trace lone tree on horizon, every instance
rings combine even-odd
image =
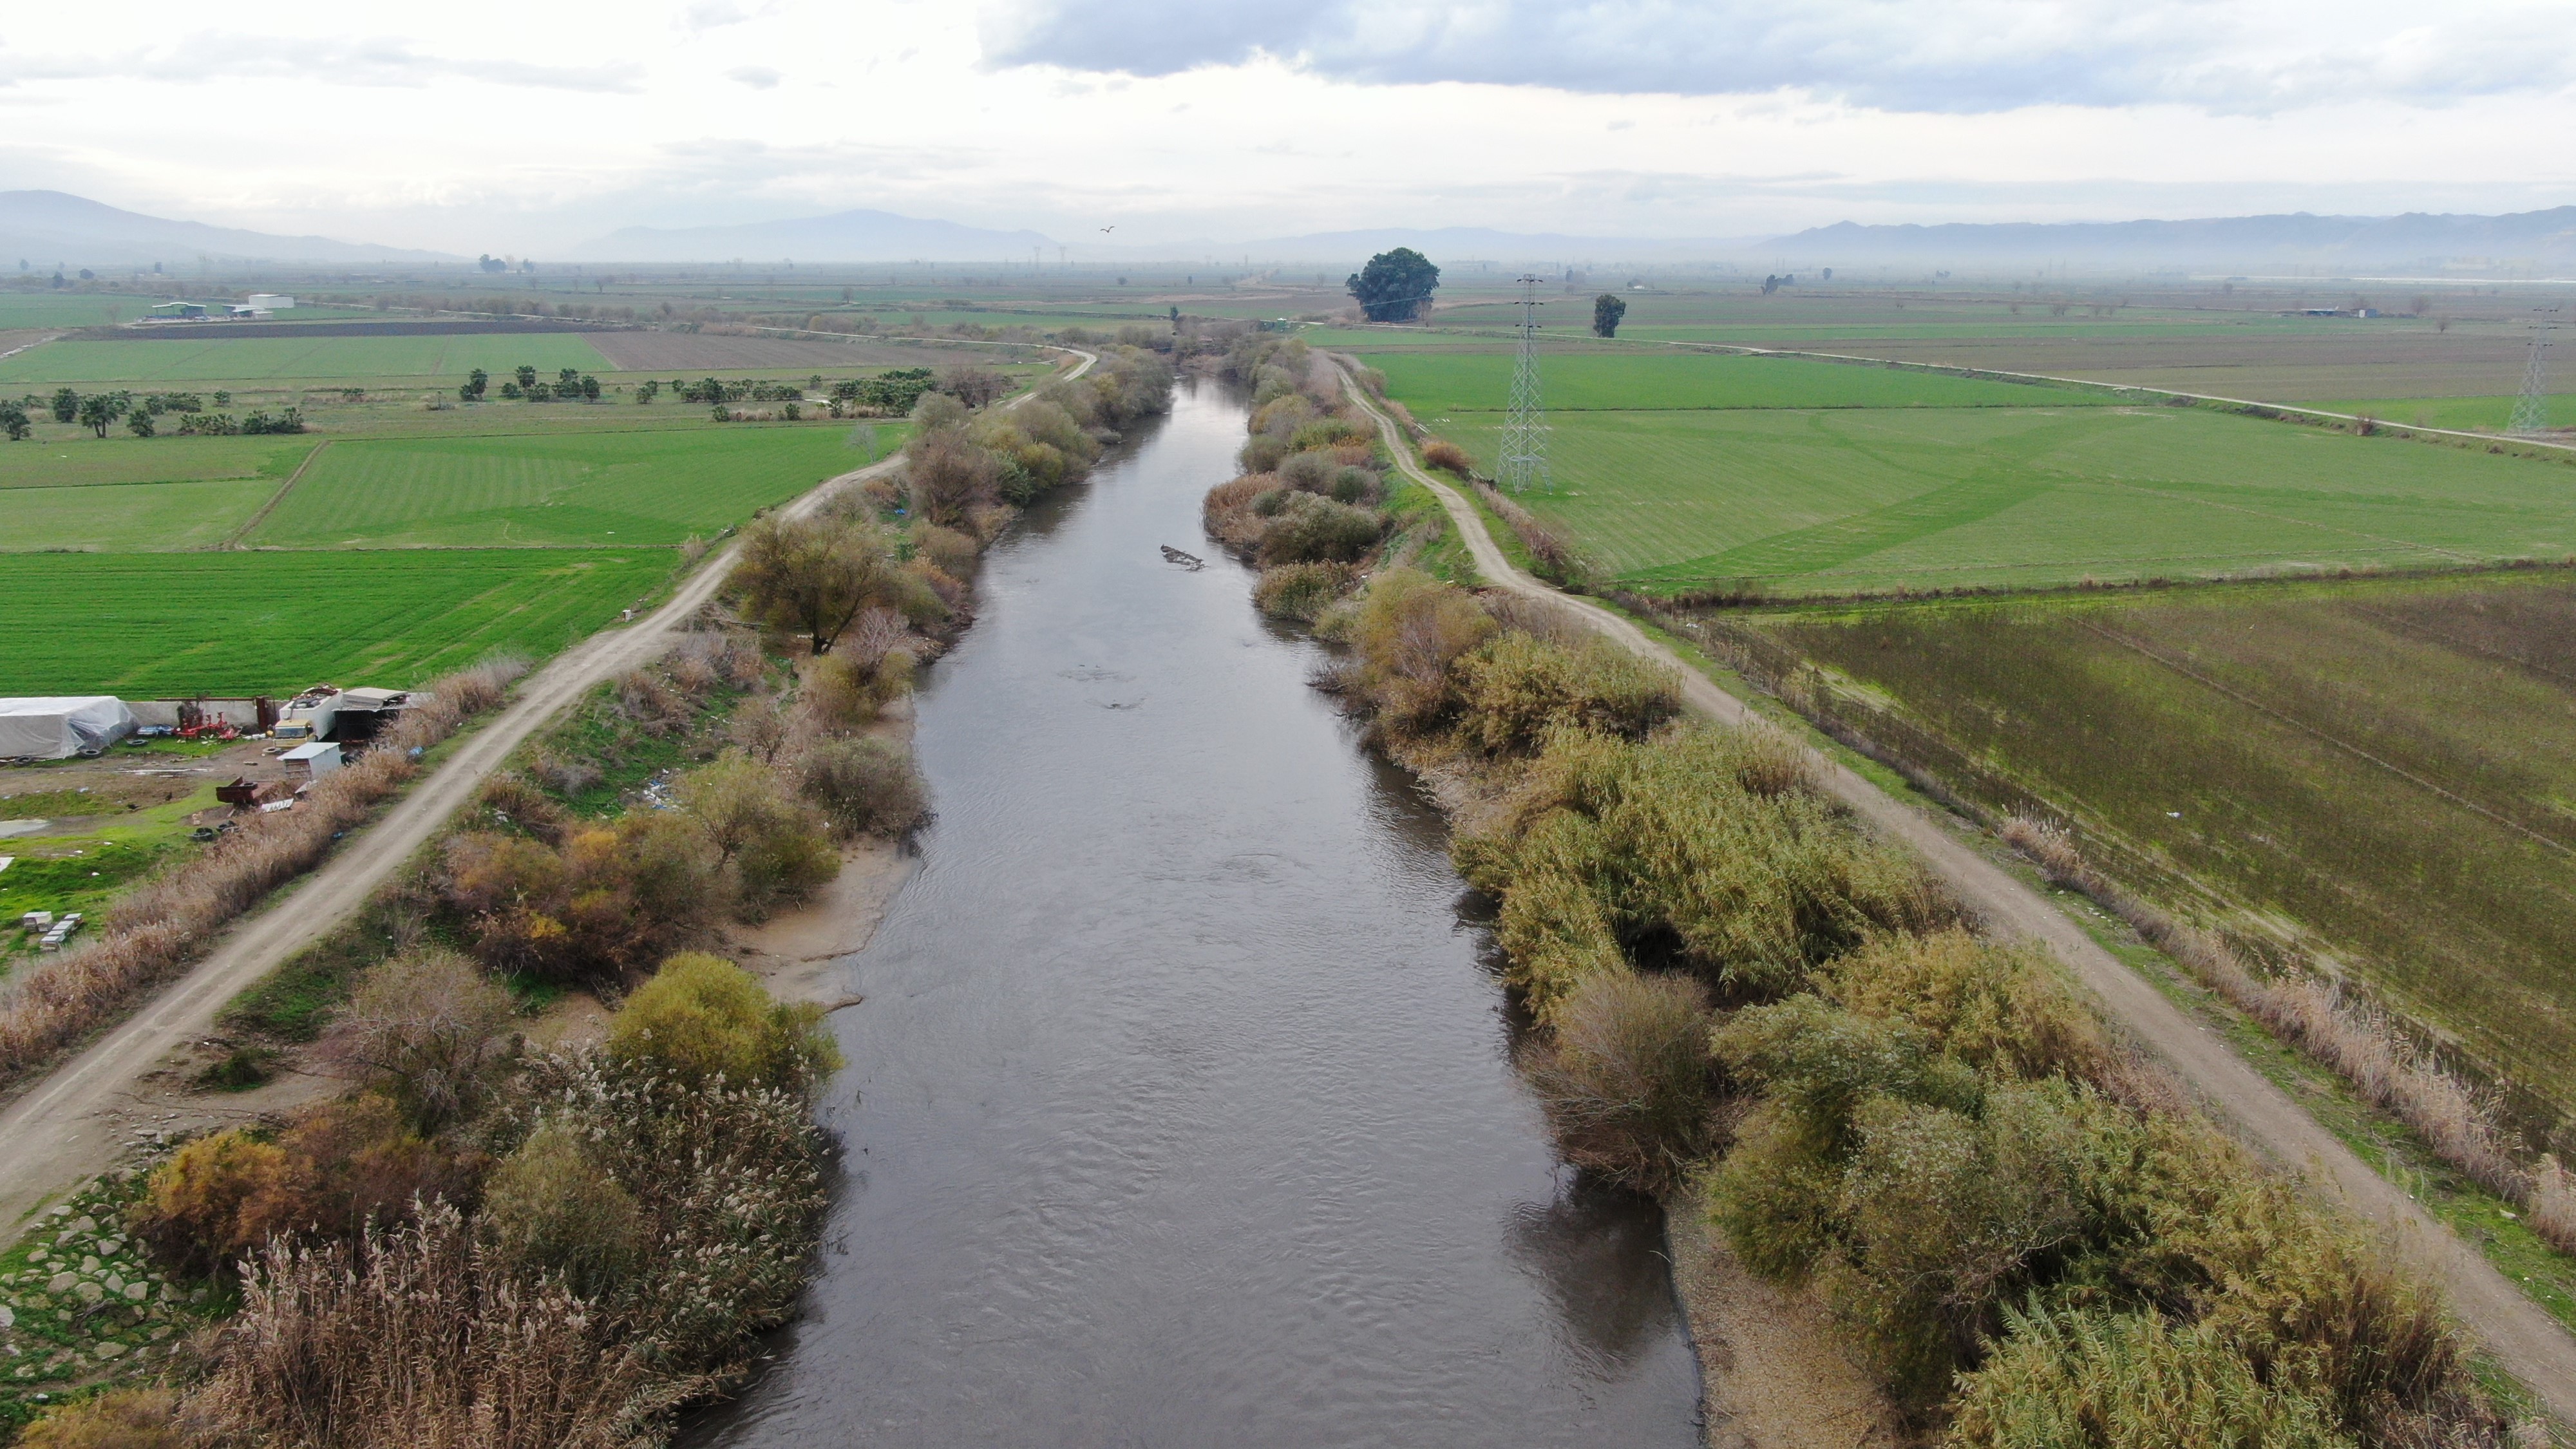
[[[1440,269],[1417,251],[1403,246],[1373,256],[1363,269],[1347,278],[1346,286],[1369,320],[1383,322],[1415,320],[1426,307],[1439,281]]]
[[[1604,338],[1613,338],[1627,309],[1627,303],[1621,298],[1611,293],[1604,293],[1597,296],[1594,304],[1592,329],[1597,336]]]

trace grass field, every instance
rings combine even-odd
[[[823,479],[872,461],[849,441],[852,429],[736,427],[575,435],[359,440],[332,444],[245,542],[287,548],[495,545],[672,544],[740,522],[755,510],[798,495]],[[879,457],[900,445],[904,424],[875,424]]]
[[[2061,585],[2082,582],[2386,568],[2439,568],[2576,554],[2576,477],[2562,464],[2245,419],[2204,409],[2099,405],[2101,398],[2025,386],[1779,359],[1665,359],[1609,355],[1544,361],[1578,405],[1550,410],[1552,492],[1529,498],[1533,512],[1563,529],[1610,579],[1654,591],[1748,582],[1782,595]],[[1500,402],[1508,381],[1507,356],[1454,352],[1368,355],[1388,374],[1390,393],[1494,470],[1503,415],[1459,406]],[[1938,400],[1955,387],[1999,406],[1886,405],[1911,394]],[[1645,404],[1634,411],[1584,410],[1579,404],[1615,402],[1623,384]],[[1842,395],[1875,405],[1819,406]]]
[[[2478,431],[2502,431],[2509,426],[2518,398],[2515,394],[2477,397],[2424,396],[2319,402],[2317,406],[2335,411],[2379,418],[2394,423]],[[2576,427],[2576,393],[2560,393],[2544,399],[2544,423],[2560,428]]]
[[[221,544],[253,516],[261,504],[276,492],[278,483],[267,479],[227,480],[8,489],[0,491],[0,552],[21,553],[68,549],[92,552],[143,552],[210,548]]]
[[[143,440],[119,433],[104,439],[48,426],[48,437],[0,446],[0,489],[166,482],[259,477],[282,479],[292,473],[320,441],[312,436],[157,437]]]
[[[1541,359],[1547,411],[1804,408],[2009,407],[2088,405],[2114,400],[2105,394],[1963,378],[1940,374],[1792,359],[1692,352],[1619,350],[1549,352]],[[1515,359],[1501,351],[1455,351],[1367,355],[1363,360],[1387,373],[1389,390],[1425,419],[1454,411],[1499,411],[1508,395]]]
[[[591,633],[661,585],[678,561],[668,548],[584,550],[408,550],[371,552],[0,555],[0,678],[9,694],[116,693],[128,698],[288,692],[317,681],[403,688],[502,648],[544,657]]]
[[[2479,1057],[2567,1109],[2576,1111],[2576,972],[2576,702],[2576,580],[2551,570],[2442,580],[2234,586],[2129,597],[1887,607],[1841,613],[1736,616],[1860,685],[1970,760],[2049,802],[2076,822],[2094,854],[2136,883],[2160,883],[2178,871],[2210,887],[2248,923],[2286,926],[2423,1017],[2457,1033]]]
[[[114,383],[123,385],[215,382],[262,379],[311,379],[452,378],[459,380],[477,366],[500,378],[516,365],[532,365],[549,378],[563,366],[594,373],[610,371],[608,362],[586,339],[571,335],[531,333],[371,337],[165,339],[51,342],[0,360],[0,385]]]

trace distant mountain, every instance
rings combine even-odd
[[[1740,255],[1761,244],[1757,238],[1701,239],[1607,238],[1547,233],[1525,234],[1475,227],[1413,228],[1396,227],[1308,234],[1209,247],[1221,264],[1228,250],[1255,260],[1326,261],[1356,265],[1376,253],[1400,246],[1412,247],[1445,266],[1460,260],[1483,260],[1501,264],[1697,258]]]
[[[1042,249],[1052,263],[1056,242],[1039,232],[980,229],[942,220],[914,218],[862,208],[820,217],[732,225],[682,228],[628,227],[574,249],[572,260],[653,263],[748,261],[846,262],[921,261],[1027,262],[1032,247]]]
[[[142,215],[54,190],[0,191],[0,255],[40,268],[194,263],[200,257],[226,262],[307,263],[430,263],[459,259],[436,253],[341,242],[321,237],[289,237]]]
[[[2306,213],[2172,221],[2146,220],[2113,223],[1864,225],[1846,222],[1779,237],[1749,249],[1755,256],[1774,256],[1803,265],[1918,264],[2065,264],[2161,267],[2297,265],[2360,268],[2519,262],[2576,265],[2576,206],[2497,216],[2410,213],[2394,217],[2320,216]]]

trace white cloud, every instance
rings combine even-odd
[[[0,103],[31,121],[0,140],[0,185],[54,186],[155,215],[458,251],[547,255],[625,225],[701,226],[871,207],[987,227],[1158,245],[1400,224],[1600,235],[1742,237],[1837,221],[2122,219],[2270,211],[2520,210],[2576,200],[2576,156],[2544,139],[2576,130],[2562,14],[2482,0],[2389,22],[2386,0],[2356,0],[2348,20],[2319,20],[2310,0],[2223,7],[2183,0],[2113,11],[2095,0],[1896,6],[1853,0],[1763,10],[1579,0],[1560,15],[1487,0],[1436,11],[1414,0],[1251,11],[1136,0],[1097,38],[1073,28],[1081,0],[1018,0],[986,14],[932,0],[672,0],[611,23],[572,7],[430,11],[367,0],[278,0],[219,37],[184,0],[120,0],[113,15],[35,8],[0,37]]]
[[[1380,84],[1467,81],[1604,93],[1741,94],[1787,89],[1898,112],[1977,113],[2051,104],[2106,106],[2179,102],[2224,111],[2263,111],[2379,96],[2421,102],[2566,86],[2576,75],[2576,12],[2547,0],[2473,0],[2446,8],[2435,25],[2412,0],[1955,0],[1596,0],[1571,4],[1540,0],[1328,0],[1302,7],[1265,0],[993,0],[981,19],[988,56],[997,63],[1158,75],[1272,55],[1327,77]]]

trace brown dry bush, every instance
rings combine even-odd
[[[571,821],[561,805],[530,779],[515,772],[506,772],[490,777],[478,792],[475,807],[478,817],[487,824],[530,834],[551,844],[558,844]]]
[[[1572,727],[1637,740],[1680,712],[1679,685],[1672,672],[1597,636],[1570,647],[1523,633],[1504,631],[1457,661],[1456,670],[1463,708],[1458,728],[1461,738],[1490,754],[1529,749],[1554,729]]]
[[[928,814],[926,791],[910,757],[898,746],[875,739],[847,737],[820,739],[799,754],[795,763],[797,785],[804,798],[821,811],[836,837],[847,840],[863,834],[897,835],[918,825]]]
[[[1688,978],[1642,976],[1624,970],[1600,972],[1582,981],[1555,1016],[1553,1039],[1534,1049],[1529,1064],[1531,1083],[1555,1129],[1565,1159],[1621,1185],[1656,1193],[1672,1187],[1709,1150],[1711,1134],[1709,1011],[1704,988]]]
[[[701,832],[673,812],[637,810],[608,825],[574,831],[557,848],[534,838],[488,832],[464,832],[447,841],[437,886],[442,902],[462,919],[476,956],[498,972],[525,971],[558,980],[615,981],[640,970],[698,936],[725,906],[724,878]]]
[[[628,671],[618,677],[612,686],[618,714],[649,736],[668,736],[686,732],[694,722],[697,708],[688,694],[673,686],[658,669],[647,667]]]
[[[1463,479],[1472,475],[1472,461],[1462,448],[1443,440],[1435,440],[1423,446],[1422,455],[1425,466],[1450,472]]]
[[[974,536],[958,530],[923,521],[912,528],[913,542],[920,555],[928,558],[945,572],[962,578],[972,573],[980,556],[981,546]]]
[[[2555,1155],[2544,1155],[2534,1173],[2532,1189],[2525,1200],[2528,1218],[2534,1230],[2562,1252],[2576,1254],[2576,1174],[2569,1173]]]
[[[172,1389],[156,1385],[116,1389],[53,1410],[24,1428],[13,1442],[21,1449],[185,1449],[195,1438],[180,1421],[181,1400]]]
[[[1451,665],[1494,633],[1495,624],[1470,594],[1412,569],[1391,569],[1380,572],[1356,598],[1346,617],[1337,617],[1336,631],[1352,645],[1358,658],[1353,683],[1377,713],[1379,725],[1398,737],[1422,734],[1445,722],[1459,705]]]
[[[418,1131],[431,1133],[477,1114],[513,1046],[507,1030],[515,1011],[513,1001],[472,962],[453,952],[434,948],[398,956],[367,970],[322,1040],[323,1059],[392,1099]]]
[[[1312,623],[1350,587],[1356,571],[1349,565],[1329,563],[1298,563],[1264,570],[1253,591],[1256,604],[1268,617]]]
[[[1202,503],[1204,525],[1211,536],[1229,548],[1246,551],[1256,548],[1269,522],[1252,511],[1257,501],[1280,486],[1275,476],[1257,472],[1210,488]]]
[[[215,1435],[236,1441],[365,1449],[618,1449],[642,1441],[651,1418],[672,1396],[645,1367],[642,1345],[621,1345],[611,1315],[555,1283],[524,1283],[478,1246],[454,1207],[437,1207],[412,1226],[318,1246],[276,1242],[263,1249],[244,1284],[244,1300],[215,1373],[193,1404]]]

